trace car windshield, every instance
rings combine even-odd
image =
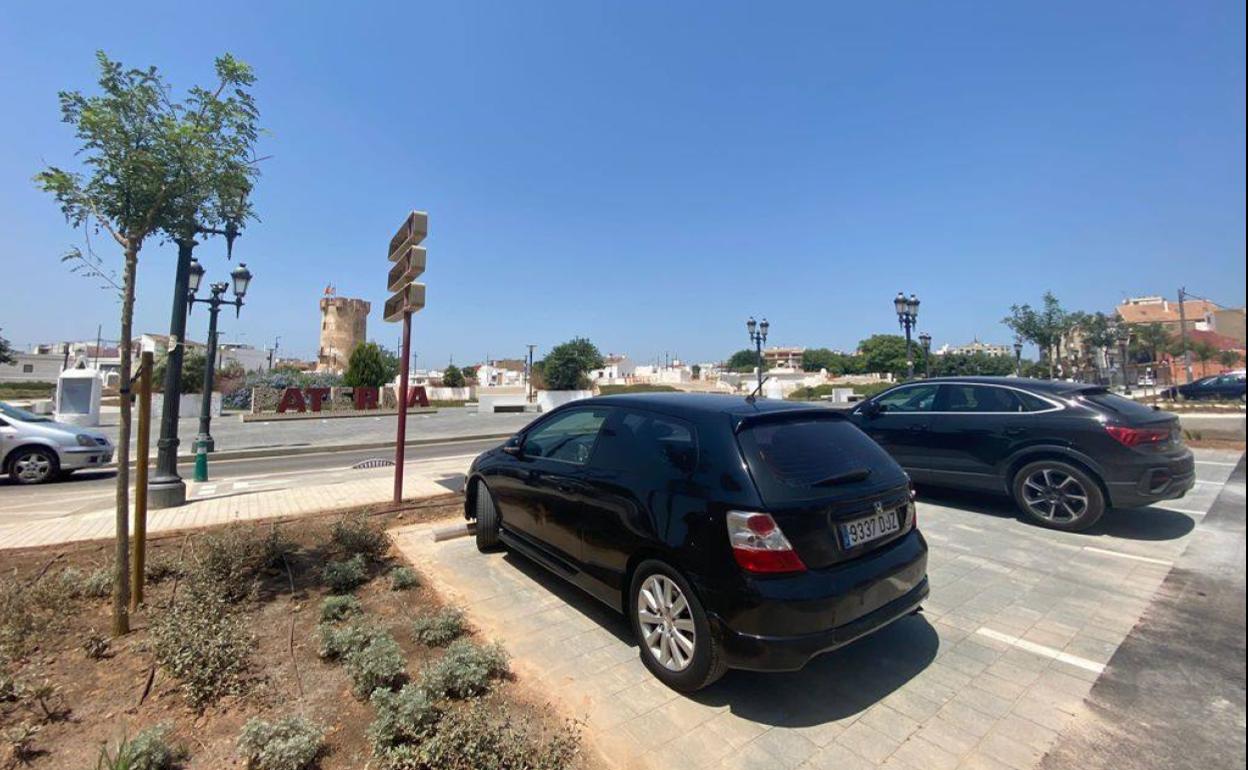
[[[53,421],[50,418],[38,415],[16,407],[4,402],[0,402],[0,415],[19,421],[24,422],[45,423]]]
[[[889,456],[873,441],[846,419],[802,418],[778,422],[766,422],[744,429],[738,437],[763,498],[770,502],[804,499],[823,496],[842,488],[866,484],[870,486],[903,483],[904,475]]]

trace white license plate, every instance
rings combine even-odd
[[[900,529],[900,522],[898,516],[898,509],[893,509],[860,519],[844,523],[840,525],[842,539],[845,549],[849,549],[896,532]]]

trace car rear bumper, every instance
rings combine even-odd
[[[1194,457],[1188,449],[1182,456],[1171,458],[1160,458],[1156,461],[1142,464],[1134,468],[1130,478],[1107,482],[1111,506],[1119,508],[1141,507],[1156,502],[1181,498],[1194,487],[1196,479]]]
[[[783,578],[751,579],[746,598],[727,606],[710,607],[711,622],[720,641],[728,665],[733,668],[763,671],[788,671],[801,669],[811,658],[867,635],[914,611],[928,595],[927,546],[917,529],[880,550],[848,563]]]

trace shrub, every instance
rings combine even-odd
[[[348,672],[353,682],[353,688],[356,695],[363,698],[370,696],[373,691],[379,688],[390,689],[400,684],[405,676],[405,663],[402,651],[393,638],[383,632],[373,637],[366,646],[347,655],[345,659]]]
[[[100,567],[90,573],[82,580],[81,595],[90,598],[106,598],[111,596],[114,584],[114,570],[110,567]]]
[[[324,598],[321,607],[321,622],[328,622],[340,621],[349,616],[361,613],[362,608],[359,602],[354,596],[346,595],[337,595]]]
[[[414,635],[417,641],[425,645],[438,647],[447,645],[463,634],[464,627],[462,611],[457,608],[447,607],[431,613],[423,614],[417,617],[413,624]]]
[[[367,564],[363,555],[357,554],[346,560],[328,562],[323,569],[322,576],[323,581],[333,593],[341,594],[349,592],[368,580],[366,568]]]
[[[170,727],[164,723],[142,730],[131,742],[123,737],[117,747],[115,754],[110,754],[106,747],[102,747],[97,764],[97,770],[172,770],[189,758],[189,753],[182,747],[170,745],[167,739]]]
[[[397,591],[406,590],[415,587],[419,585],[419,579],[414,570],[404,566],[397,566],[390,571],[389,576],[391,589]]]
[[[261,543],[260,563],[263,568],[283,569],[287,566],[289,558],[299,551],[299,545],[289,538],[280,530],[276,524],[272,524],[268,532]]]
[[[324,749],[324,731],[302,716],[288,716],[271,723],[254,717],[246,723],[238,740],[239,749],[253,770],[305,770],[312,767]]]
[[[253,529],[239,525],[229,527],[220,532],[205,536],[197,542],[192,566],[187,575],[188,581],[195,585],[190,589],[198,595],[204,593],[216,594],[229,603],[242,601],[252,596],[256,588],[255,576],[262,565],[262,546]]]
[[[349,555],[359,555],[374,561],[380,561],[389,548],[389,537],[381,527],[370,522],[367,516],[362,514],[356,514],[342,518],[331,527],[330,538],[331,546],[339,552]]]
[[[181,562],[169,556],[161,555],[147,560],[144,566],[145,579],[148,584],[158,584],[172,578],[185,576],[186,571]]]
[[[105,658],[108,654],[110,643],[109,639],[104,635],[100,633],[93,628],[88,633],[84,640],[82,647],[87,657],[93,660],[99,660]]]
[[[465,638],[451,643],[443,657],[425,668],[421,673],[420,683],[432,696],[462,699],[479,695],[489,690],[493,681],[507,676],[509,672],[506,653],[500,645],[481,646]]]
[[[9,754],[16,763],[26,764],[38,754],[34,749],[33,742],[41,729],[39,725],[31,723],[24,723],[4,729],[4,741],[9,749]]]
[[[415,747],[427,740],[433,733],[441,716],[441,709],[423,688],[408,684],[396,692],[384,689],[373,691],[370,700],[376,715],[368,730],[368,736],[375,756],[384,768],[391,770],[405,770],[418,767]]]
[[[570,724],[544,738],[531,727],[518,723],[496,704],[476,701],[469,706],[448,711],[440,721],[434,734],[420,746],[420,759],[423,767],[440,770],[561,770],[570,766],[576,757],[579,746],[579,735],[574,725]]]
[[[384,632],[372,626],[359,623],[352,623],[342,628],[323,623],[318,626],[318,654],[322,659],[333,660],[345,658],[351,654],[365,648],[372,640]]]
[[[156,615],[152,624],[152,645],[156,660],[180,685],[192,706],[199,709],[223,696],[242,693],[251,650],[254,641],[237,615],[221,596],[208,593],[195,596],[184,596],[180,602]]]

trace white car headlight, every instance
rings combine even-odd
[[[79,434],[75,437],[79,446],[88,447],[93,447],[97,446],[97,442],[92,436],[85,434]]]

